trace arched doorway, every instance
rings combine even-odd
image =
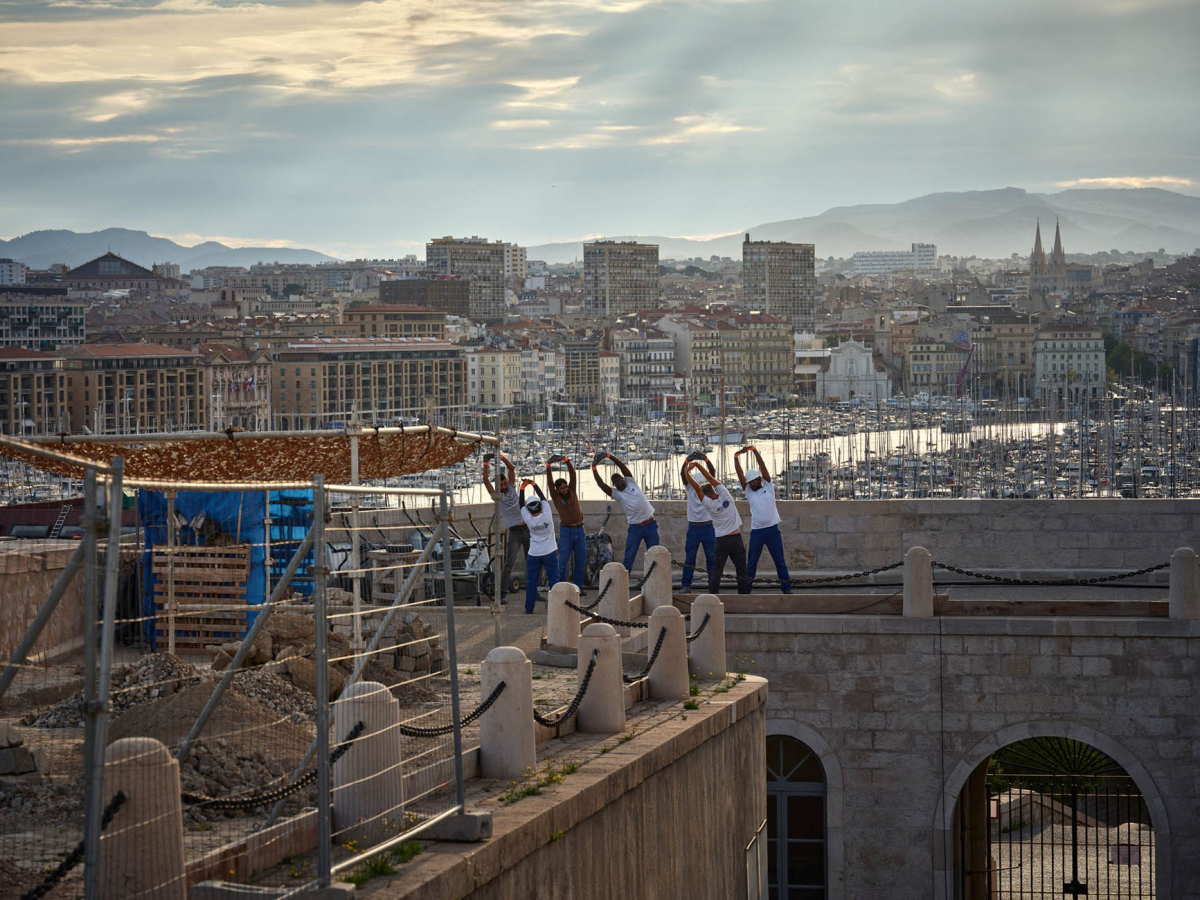
[[[827,853],[826,776],[818,755],[806,744],[790,736],[777,734],[766,737],[768,854],[768,887],[770,900],[827,900]]]
[[[956,896],[964,900],[997,900],[1001,898],[1105,896],[1151,900],[1155,897],[1155,839],[1149,808],[1132,776],[1110,756],[1081,739],[1058,736],[1037,736],[1008,743],[978,765],[961,788],[956,809],[957,838],[954,855],[958,872]]]

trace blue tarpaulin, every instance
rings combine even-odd
[[[250,544],[250,568],[243,596],[249,606],[262,604],[268,596],[264,566],[265,558],[265,529],[266,497],[263,491],[227,492],[178,491],[174,503],[176,511],[189,520],[202,511],[240,544]],[[143,563],[144,582],[143,614],[146,618],[146,636],[153,647],[155,636],[155,617],[154,592],[156,581],[152,564],[152,547],[166,545],[168,538],[166,519],[167,501],[164,492],[141,490],[138,494],[138,510],[140,522],[144,530]],[[177,529],[177,544],[184,545],[203,544],[189,526]],[[250,614],[248,624],[254,619]]]

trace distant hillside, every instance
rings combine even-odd
[[[184,274],[192,269],[210,266],[247,266],[261,262],[316,263],[335,259],[320,252],[304,249],[261,247],[233,248],[211,240],[188,248],[166,238],[151,236],[147,232],[118,228],[110,228],[101,231],[84,233],[62,230],[35,231],[7,241],[0,240],[0,257],[10,257],[36,269],[43,269],[55,263],[62,263],[74,267],[111,251],[137,264],[148,267],[155,263],[166,262],[179,264]]]
[[[847,257],[860,250],[905,249],[913,242],[934,241],[942,254],[999,258],[1031,252],[1035,221],[1040,217],[1045,229],[1044,240],[1050,243],[1056,218],[1061,222],[1064,247],[1069,252],[1165,250],[1174,253],[1191,252],[1200,246],[1200,198],[1154,188],[1138,189],[1074,189],[1052,194],[1031,193],[1017,187],[997,190],[937,193],[894,204],[872,204],[833,208],[815,216],[766,223],[734,231],[705,242],[658,236],[616,237],[660,244],[660,258],[727,256],[740,259],[743,234],[749,232],[754,239],[815,243],[817,257]],[[554,263],[582,257],[582,242],[542,244],[528,248],[528,257]]]

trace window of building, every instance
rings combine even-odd
[[[768,883],[770,900],[825,900],[827,879],[826,840],[826,783],[824,770],[818,757],[807,745],[789,736],[771,734],[766,741],[768,851]]]

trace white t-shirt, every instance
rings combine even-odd
[[[720,484],[716,488],[717,498],[704,497],[702,502],[704,507],[711,517],[713,523],[716,536],[721,537],[740,531],[742,523],[733,498],[729,491],[724,485]]]
[[[689,484],[686,488],[687,512],[687,518],[690,523],[694,523],[703,524],[712,522],[712,517],[692,487]]]
[[[622,508],[629,523],[636,524],[645,522],[655,517],[655,511],[643,492],[632,476],[625,479],[626,486],[624,490],[617,490],[614,486],[612,495]]]
[[[522,517],[530,532],[529,556],[545,556],[557,551],[552,510],[549,502],[543,501],[538,515],[534,516],[527,507],[522,507],[521,512]]]
[[[748,482],[745,488],[745,494],[748,501],[751,517],[751,530],[766,528],[779,524],[781,519],[777,509],[774,485],[764,480],[761,488],[757,490],[752,489]]]

